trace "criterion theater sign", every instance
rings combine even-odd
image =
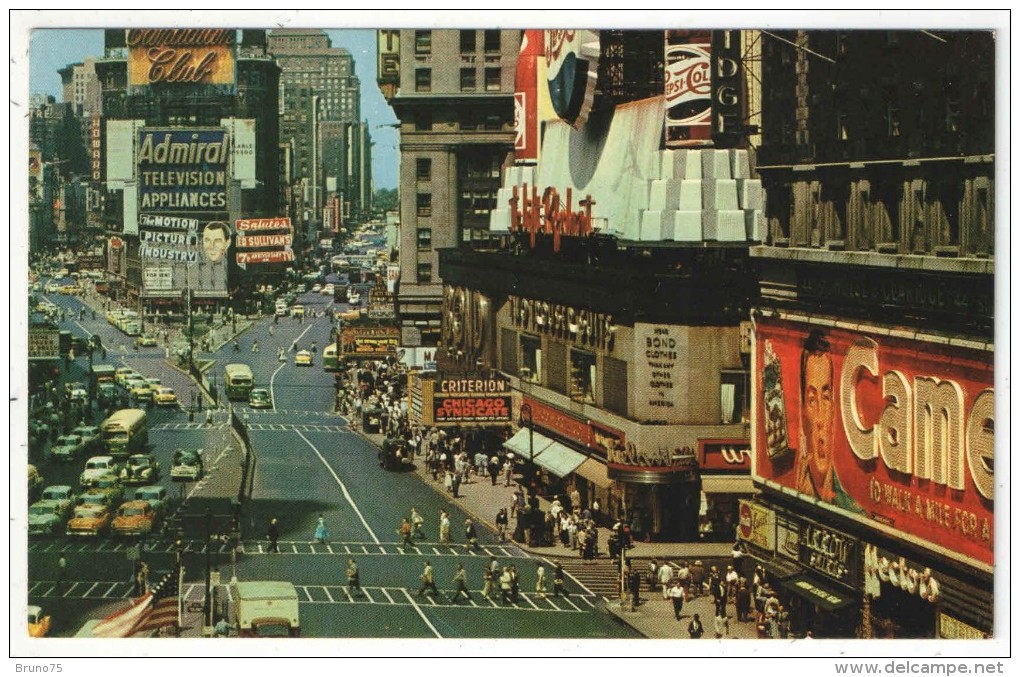
[[[433,392],[434,424],[459,424],[496,422],[507,423],[511,421],[512,397],[508,379],[501,378],[469,379],[442,379],[437,382]]]
[[[139,209],[145,211],[223,212],[227,207],[227,164],[229,157],[229,137],[224,129],[144,129],[139,133],[136,157],[139,185]]]
[[[234,50],[236,31],[232,29],[203,29],[129,29],[126,38],[129,54],[129,64],[128,68],[129,86],[143,86],[161,84],[201,84],[234,85]]]

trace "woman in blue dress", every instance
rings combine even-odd
[[[320,513],[314,535],[314,540],[325,545],[329,537],[328,531],[325,525],[324,514]]]

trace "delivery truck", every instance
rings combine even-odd
[[[298,595],[293,583],[278,581],[239,581],[231,584],[231,595],[233,599],[236,626],[240,637],[298,637],[300,633]]]

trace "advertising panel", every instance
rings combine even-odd
[[[289,246],[292,244],[293,238],[289,232],[284,234],[271,234],[249,235],[238,234],[235,240],[235,245],[239,248],[243,249],[276,247],[277,248]]]
[[[236,31],[232,29],[216,29],[197,28],[193,29],[127,29],[126,43],[128,47],[128,86],[133,87],[161,84],[171,85],[180,84],[233,85],[235,81],[235,63],[234,50]]]
[[[523,403],[531,407],[531,414],[534,425],[583,445],[588,449],[594,452],[594,456],[605,460],[614,452],[626,448],[626,436],[624,432],[589,420],[581,420],[530,397],[525,397]]]
[[[292,250],[277,250],[273,251],[248,251],[236,253],[236,260],[239,265],[254,264],[291,262],[295,260],[295,256]]]
[[[399,344],[400,330],[396,327],[391,326],[369,327],[357,327],[345,326],[342,331],[342,353],[349,356],[372,358],[386,357],[395,353]]]
[[[800,528],[798,561],[805,567],[851,587],[857,587],[860,576],[862,560],[861,545],[860,541],[848,535],[810,521],[803,521]]]
[[[236,251],[236,263],[243,267],[249,264],[284,263],[296,260],[291,247],[293,240],[293,230],[289,216],[267,218],[239,219],[234,222],[238,233],[235,244],[238,249],[249,250],[254,249],[258,251]]]
[[[665,60],[664,87],[666,114],[666,146],[673,147],[708,145],[711,141],[712,122],[711,117],[712,100],[711,95],[711,30],[668,30],[665,36]]]
[[[641,386],[636,390],[643,395],[635,397],[634,416],[641,419],[680,423],[684,414],[676,393],[684,390],[687,377],[683,360],[686,352],[681,348],[686,347],[685,329],[674,325],[655,325],[636,323],[634,327],[635,347],[635,381]]]
[[[537,162],[539,147],[538,98],[538,59],[544,56],[544,38],[542,30],[524,30],[515,77],[514,125],[516,133],[514,161],[523,162]]]
[[[192,289],[198,298],[222,298],[227,296],[227,255],[231,242],[231,234],[227,224],[219,221],[208,222],[198,231],[198,220],[185,217],[140,214],[139,221],[150,225],[139,233],[139,256],[142,265],[143,295],[149,297],[172,297],[187,289]]]
[[[165,291],[173,289],[173,269],[169,266],[148,266],[143,269],[143,289],[146,291]]]
[[[989,566],[993,563],[994,412],[993,355],[990,351],[765,318],[757,323],[754,359],[754,476],[858,521]]]
[[[236,231],[241,232],[284,230],[292,231],[292,225],[290,217],[273,217],[271,218],[263,218],[237,219],[235,223]]]
[[[559,117],[576,129],[582,129],[593,106],[600,51],[599,32],[589,30],[545,30],[544,35],[544,46],[548,88],[553,108]]]
[[[434,420],[436,425],[451,424],[467,424],[492,422],[509,423],[511,419],[512,401],[509,380],[505,378],[471,379],[444,379],[436,381],[433,399]]]
[[[178,129],[142,129],[139,133],[137,151],[139,210],[146,212],[172,211],[177,212],[225,212],[227,208],[227,164],[230,153],[230,138],[224,129]]]
[[[776,548],[776,524],[774,511],[749,500],[739,499],[739,537],[743,540],[769,552],[774,552]]]
[[[749,439],[709,439],[707,440],[699,440],[699,465],[702,471],[745,473],[750,472],[751,462],[751,451]]]
[[[59,344],[59,331],[55,329],[29,329],[28,336],[28,359],[59,359],[60,355]]]
[[[712,32],[711,43],[712,68],[711,73],[712,132],[713,145],[717,148],[736,148],[741,145],[744,135],[744,105],[743,82],[744,73],[741,49],[741,30],[717,30]]]

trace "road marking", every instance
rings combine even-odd
[[[405,596],[410,602],[416,611],[428,627],[430,628],[437,638],[442,638],[442,636],[432,623],[428,619],[424,613],[406,589],[401,589]]]
[[[362,589],[362,591],[365,595],[368,598],[369,602],[374,604],[376,603],[369,593],[367,587],[366,589]]]
[[[297,433],[312,449],[329,471],[340,487],[345,497],[356,513],[370,536],[377,545],[380,542],[358,508],[346,487],[339,477],[332,468],[319,451],[299,430]]]
[[[111,592],[117,587],[118,583],[113,583],[105,592],[102,596],[104,598],[108,597]]]
[[[539,609],[540,607],[534,603],[534,601],[528,597],[529,596],[521,592],[520,596],[526,601],[530,604],[536,609]]]
[[[381,591],[385,597],[389,600],[390,604],[395,604],[395,603],[393,599],[385,588],[381,588]]]
[[[286,362],[280,364],[276,370],[272,374],[270,382],[270,393],[273,412],[276,412],[275,402],[276,402],[275,394],[274,389],[274,383],[276,374],[282,369]]]

